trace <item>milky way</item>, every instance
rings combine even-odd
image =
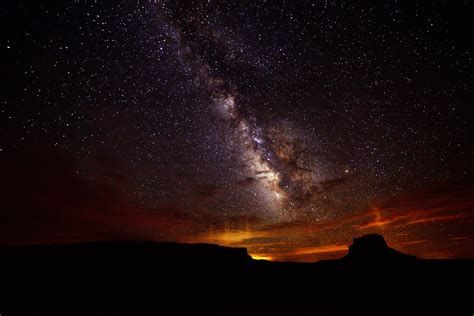
[[[199,55],[199,45],[194,44],[194,50],[189,46],[183,38],[181,31],[164,17],[161,17],[160,21],[168,31],[168,35],[173,39],[176,49],[175,53],[182,64],[190,69],[209,94],[218,115],[228,123],[228,127],[232,132],[232,138],[227,141],[237,147],[240,155],[238,159],[242,161],[244,179],[240,182],[249,184],[255,181],[259,186],[256,190],[261,191],[260,198],[266,200],[270,215],[280,219],[290,219],[294,215],[292,211],[295,205],[300,206],[302,200],[310,198],[318,189],[316,175],[311,169],[301,166],[303,155],[307,150],[291,130],[291,127],[277,126],[275,122],[269,124],[271,128],[262,128],[256,123],[255,117],[247,117],[241,113],[237,99],[239,95],[239,90],[238,86],[227,81],[226,78],[213,75],[209,65]],[[231,56],[234,42],[226,39],[220,30],[210,29],[210,33],[214,36],[213,45],[221,50],[229,51]]]
[[[5,219],[0,236],[3,242],[43,242],[112,239],[144,239],[190,242],[208,242],[248,248],[252,255],[271,259],[309,261],[340,256],[352,238],[369,232],[382,233],[391,245],[410,253],[432,258],[472,256],[473,158],[472,89],[473,85],[472,34],[471,4],[436,3],[424,4],[383,1],[379,3],[289,1],[276,3],[231,1],[66,1],[55,4],[13,2],[1,12],[8,33],[2,43],[2,67],[7,78],[2,97],[2,127],[0,150]]]

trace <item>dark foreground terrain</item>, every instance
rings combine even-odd
[[[107,242],[60,245],[0,246],[0,312],[2,316],[19,315],[268,315],[474,315],[474,260],[420,260],[387,247],[380,235],[368,235],[354,240],[347,256],[339,260],[319,262],[313,264],[268,262],[252,260],[244,249],[222,247],[214,245],[141,242]]]

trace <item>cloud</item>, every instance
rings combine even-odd
[[[428,241],[429,240],[424,239],[422,240],[417,240],[407,241],[402,244],[406,245],[410,245],[424,243]]]
[[[359,224],[355,225],[356,229],[363,230],[375,227],[404,227],[408,226],[449,221],[469,221],[474,219],[474,187],[462,185],[452,185],[442,184],[409,192],[405,192],[393,197],[382,199],[374,203],[375,206],[367,211],[366,220]]]
[[[348,249],[349,244],[328,244],[330,245],[325,245],[314,247],[305,247],[299,248],[287,253],[287,255],[301,255],[316,254],[325,253],[342,252],[346,252]]]
[[[305,246],[301,247],[289,248],[268,252],[263,251],[254,253],[252,256],[260,257],[265,258],[270,258],[271,260],[284,261],[302,261],[313,262],[317,260],[333,258],[337,257],[339,258],[343,256],[348,250],[349,244],[343,243],[335,243],[333,244],[327,244],[316,246]]]

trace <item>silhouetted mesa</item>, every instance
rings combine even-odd
[[[472,289],[474,265],[472,260],[423,260],[389,248],[381,235],[367,235],[355,239],[346,256],[338,260],[310,263],[270,262],[251,259],[245,248],[231,248],[208,244],[188,244],[129,241],[123,242],[100,242],[79,244],[0,246],[0,313],[7,315],[52,315],[55,310],[58,314],[76,315],[134,315],[145,314],[170,315],[350,315],[374,311],[383,315],[428,314],[456,315],[462,312],[473,313]],[[271,309],[248,307],[244,304],[273,304]],[[222,310],[221,304],[231,304]]]
[[[386,261],[415,260],[417,257],[406,254],[389,247],[388,246],[383,236],[376,234],[370,234],[357,238],[353,239],[353,244],[349,248],[349,253],[341,259],[352,261],[362,261],[366,262],[371,261],[377,261],[375,262]]]

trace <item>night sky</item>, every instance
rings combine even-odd
[[[342,257],[353,238],[369,233],[383,234],[390,246],[423,258],[474,258],[474,129],[473,4],[468,1],[343,1],[101,1],[67,0],[55,5],[46,1],[9,1],[2,6],[2,75],[0,153],[1,164],[0,243],[54,243],[105,240],[143,240],[215,243],[228,246],[245,247],[254,258],[307,261]]]

